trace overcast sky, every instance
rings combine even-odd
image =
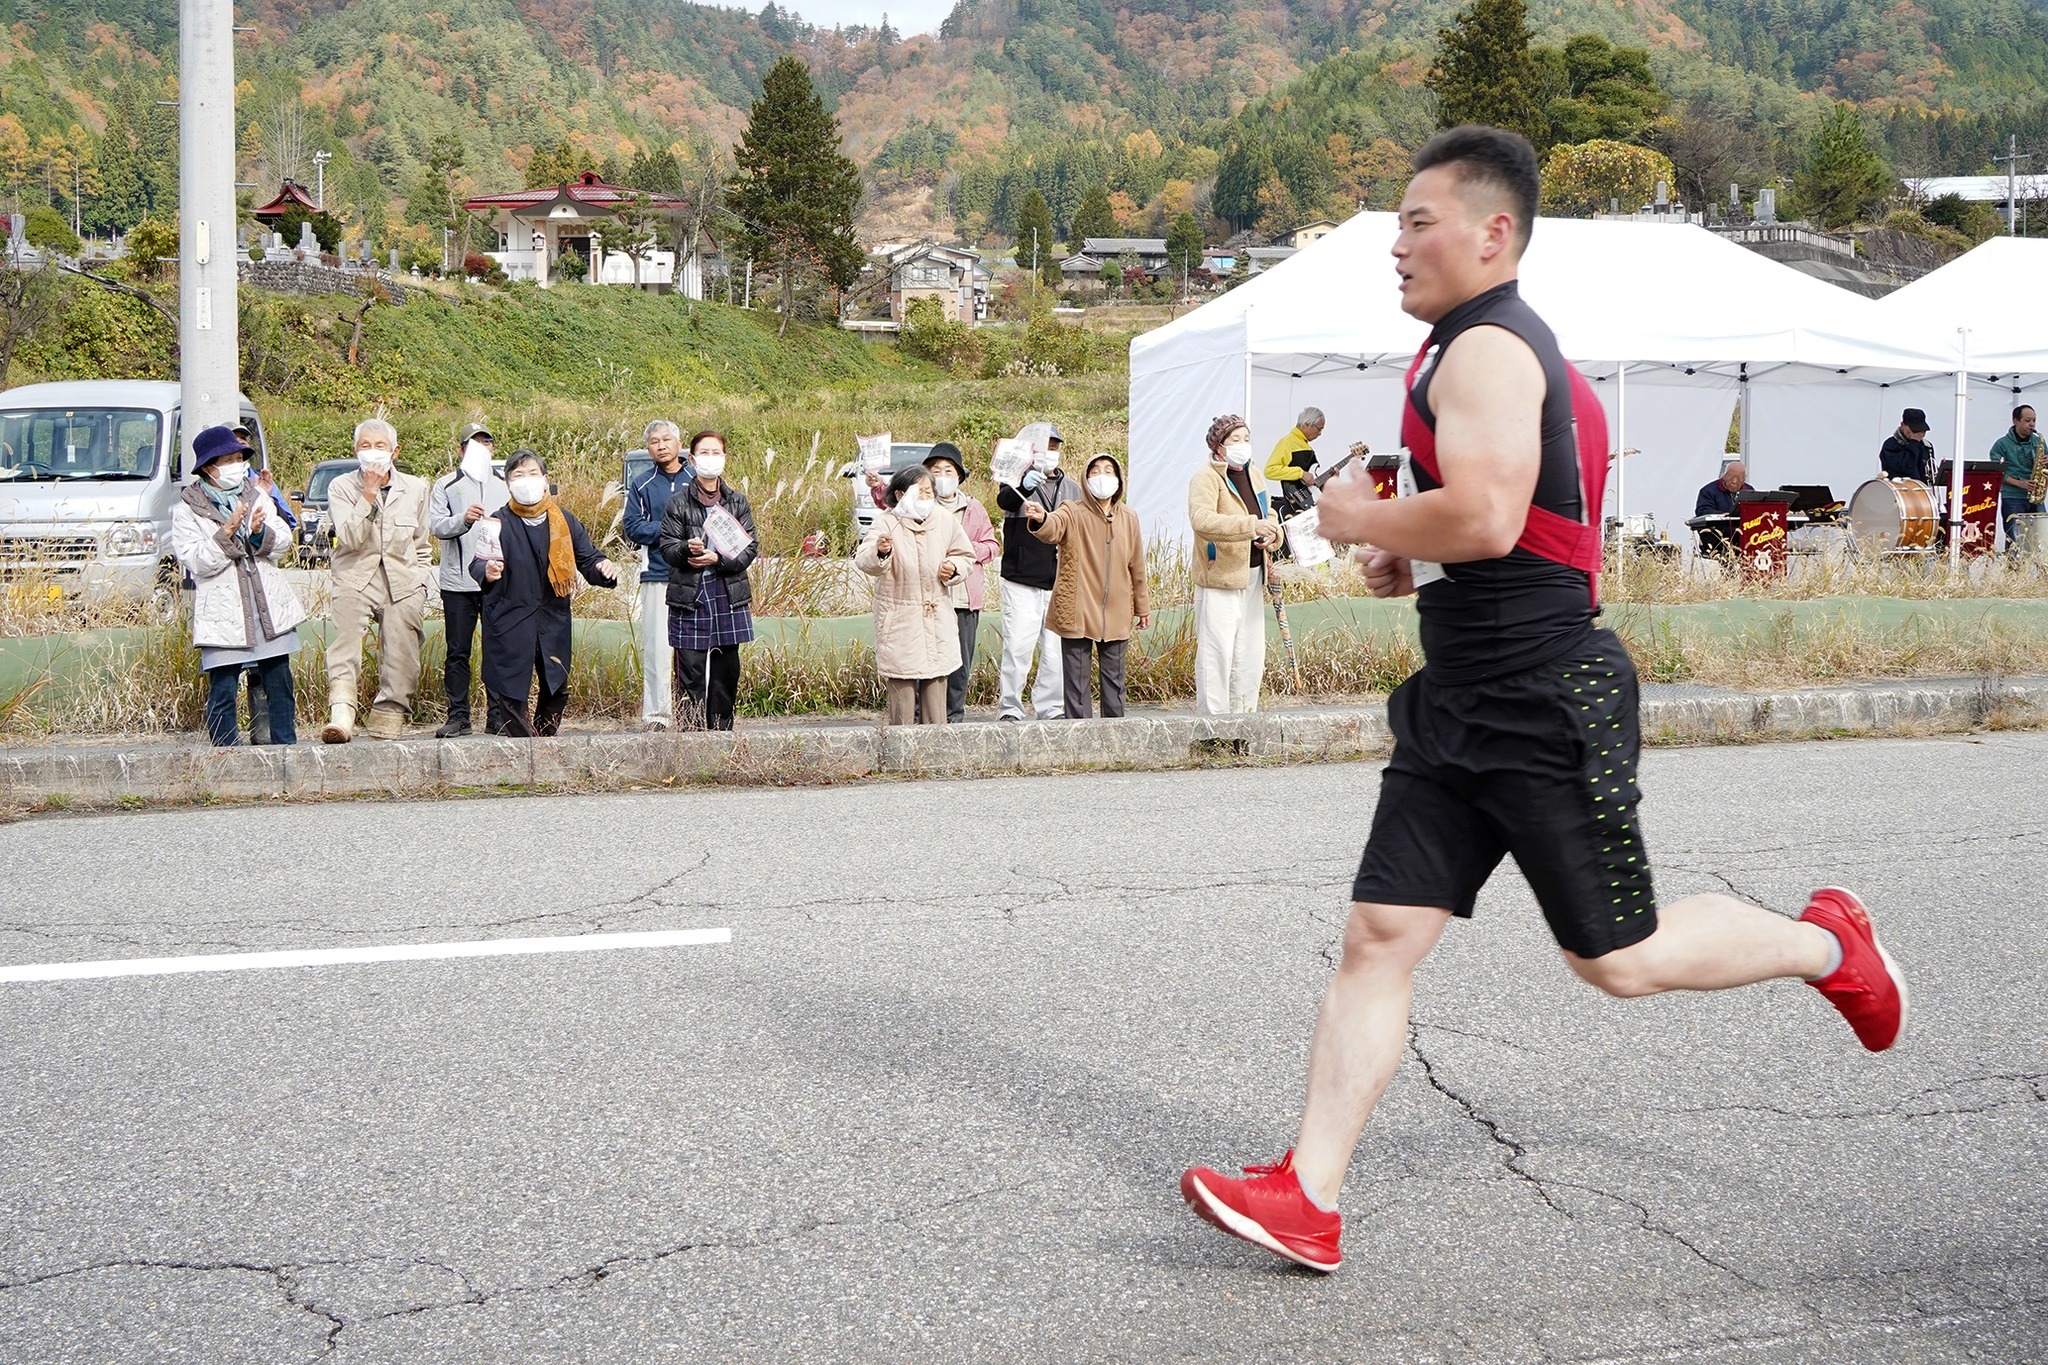
[[[906,36],[917,33],[935,32],[952,7],[952,0],[797,0],[784,4],[810,23],[827,28],[837,25],[877,25],[886,12],[892,27]],[[762,5],[757,3],[747,5],[755,13]]]

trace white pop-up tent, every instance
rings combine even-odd
[[[1945,346],[1897,344],[1863,298],[1808,277],[1693,226],[1542,219],[1520,268],[1522,290],[1602,396],[1616,449],[1636,449],[1609,479],[1609,513],[1649,511],[1668,530],[1691,514],[1697,489],[1717,476],[1735,403],[1762,387],[1785,391],[1853,382],[1858,390],[1949,371]],[[1207,454],[1203,439],[1211,418],[1232,411],[1248,418],[1261,461],[1306,405],[1322,407],[1330,423],[1321,443],[1325,465],[1359,439],[1386,453],[1397,449],[1404,372],[1428,329],[1402,312],[1390,251],[1399,226],[1391,213],[1361,213],[1318,242],[1236,290],[1132,342],[1130,444],[1133,501],[1150,537],[1186,540],[1186,482]],[[1768,443],[1752,451],[1752,483],[1829,482],[1842,494],[1876,469],[1876,444],[1858,441],[1854,469],[1824,467],[1815,450]],[[1753,415],[1743,428],[1746,441],[1761,425]]]

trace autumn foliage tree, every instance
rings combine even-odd
[[[854,284],[865,258],[854,235],[853,220],[860,198],[859,170],[840,151],[841,135],[835,118],[827,112],[802,61],[785,55],[770,69],[734,157],[738,172],[728,204],[740,224],[735,240],[750,259],[769,263],[779,276],[782,314],[778,335],[785,333],[794,309],[799,275],[815,276],[842,290]]]
[[[1589,216],[1616,207],[1622,212],[1632,212],[1653,198],[1658,181],[1670,182],[1675,178],[1670,158],[1652,149],[1608,139],[1596,139],[1577,144],[1564,144],[1551,148],[1542,166],[1542,207],[1545,212],[1566,216]]]

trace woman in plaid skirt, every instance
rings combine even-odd
[[[727,454],[722,434],[705,430],[692,437],[689,457],[697,476],[686,490],[669,499],[656,546],[672,570],[667,591],[670,642],[675,651],[676,718],[679,728],[733,729],[740,670],[739,646],[754,639],[748,570],[760,549],[748,498],[722,480]]]

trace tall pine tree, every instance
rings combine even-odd
[[[1814,134],[1805,162],[1795,177],[1793,187],[1802,213],[1825,228],[1837,228],[1856,221],[1885,199],[1897,184],[1883,161],[1870,146],[1867,128],[1855,106],[1845,102],[1835,104]]]
[[[1110,237],[1118,235],[1119,226],[1106,186],[1098,181],[1086,190],[1070,224],[1069,233],[1069,252],[1075,254],[1082,252],[1086,239],[1093,237]]]
[[[1531,54],[1524,0],[1474,0],[1456,16],[1451,26],[1439,30],[1440,51],[1424,83],[1439,99],[1438,126],[1447,128],[1465,124],[1482,124],[1520,132],[1541,151],[1549,145],[1549,129],[1541,107],[1539,74]]]
[[[816,276],[843,291],[855,282],[865,258],[852,229],[861,191],[857,167],[840,152],[841,138],[836,119],[826,111],[802,61],[785,55],[769,70],[734,158],[738,171],[728,204],[741,223],[735,241],[750,259],[769,265],[779,275],[782,315],[778,335],[785,333],[794,309],[799,275]]]
[[[1050,207],[1041,193],[1034,187],[1026,193],[1018,212],[1017,234],[1015,255],[1019,266],[1028,270],[1035,267],[1042,281],[1056,285],[1060,280],[1059,257]]]

